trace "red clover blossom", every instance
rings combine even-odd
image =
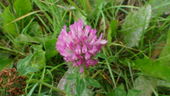
[[[84,25],[82,20],[80,20],[74,23],[75,24],[70,25],[69,30],[69,32],[66,31],[66,26],[63,27],[56,43],[56,48],[63,57],[64,55],[64,60],[66,60],[68,62],[72,62],[73,66],[81,67],[80,68],[80,72],[82,72],[84,71],[84,67],[87,67],[92,66],[97,64],[97,60],[93,58],[96,54],[96,53],[100,51],[101,47],[107,43],[107,41],[103,39],[102,38],[102,33],[99,38],[97,38],[96,31],[96,30],[91,28],[90,26],[86,25]]]

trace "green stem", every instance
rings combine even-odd
[[[107,66],[112,80],[115,88],[116,88],[116,84],[113,73],[112,74],[112,70],[109,63],[107,59],[105,59],[106,61]],[[105,57],[106,55],[106,50],[105,49],[103,50]]]
[[[31,79],[29,83],[36,83],[34,82],[38,83],[37,82],[49,88],[50,88],[55,91],[60,93],[62,95],[60,96],[65,96],[65,92],[49,84],[39,80],[33,79],[32,80]]]
[[[12,50],[12,49],[0,46],[0,49],[8,51],[14,53],[19,54],[23,56],[25,56],[25,54],[16,50]]]

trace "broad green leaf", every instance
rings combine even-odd
[[[127,92],[125,90],[123,85],[121,83],[121,85],[114,89],[112,91],[107,93],[107,96],[127,96]]]
[[[141,8],[137,11],[130,12],[125,19],[125,21],[123,25],[122,26],[122,30],[121,30],[124,37],[124,41],[125,41],[127,46],[129,47],[138,46],[138,44],[144,34],[144,33],[147,28],[150,21],[151,15],[151,6],[149,5],[146,6]]]
[[[27,56],[23,59],[20,60],[17,65],[17,70],[18,70],[20,74],[25,75],[31,72],[35,72],[40,70],[40,69],[44,68],[45,64],[45,60],[46,62],[45,57],[45,53],[42,49],[42,47],[37,45],[37,46],[32,47],[34,48],[34,53]]]
[[[0,71],[5,68],[11,65],[12,64],[12,60],[8,58],[10,57],[9,56],[4,54],[1,54],[0,52]]]
[[[40,69],[44,68],[45,64],[46,64],[45,51],[42,50],[42,46],[40,45],[36,45],[38,46],[33,46],[34,50],[34,52],[31,62],[32,67],[34,67],[38,69]]]
[[[162,14],[166,14],[170,13],[170,0],[150,0],[149,3],[152,7],[153,12],[153,16],[158,16]]]
[[[115,89],[111,92],[108,93],[107,96],[141,96],[139,95],[140,91],[138,90],[132,89],[128,90],[128,92],[125,91],[127,90],[125,90],[123,85],[121,85]]]
[[[85,83],[83,79],[80,78],[76,80],[76,90],[77,96],[82,96],[82,94],[86,87]]]
[[[21,20],[17,21],[18,26],[19,25],[18,29],[24,29],[25,26],[29,23],[31,18],[29,17],[31,16],[26,16],[26,14],[28,14],[32,9],[32,2],[31,4],[30,0],[15,0],[14,4],[13,5],[14,8],[13,8],[15,11],[15,17],[18,18],[22,18],[20,17],[24,16],[28,17]]]
[[[37,23],[39,22],[31,22],[31,25],[29,26],[30,30],[27,30],[27,33],[32,36],[37,36],[38,37],[43,35],[42,29],[41,28],[39,24]],[[28,31],[29,31],[29,32],[28,33]]]
[[[10,9],[8,6],[7,9],[6,7],[1,15],[0,15],[2,19],[2,22],[3,26],[2,24],[3,32],[4,32],[8,35],[13,36],[17,36],[18,35],[17,30],[15,23],[9,23],[15,19],[15,18],[11,12],[10,13]]]
[[[137,69],[141,70],[143,73],[150,76],[159,78],[170,81],[170,74],[169,76],[170,70],[170,66],[166,65],[163,64],[158,61],[154,61],[148,58],[142,58],[144,59],[139,59],[135,61],[135,64],[137,65],[135,65]]]
[[[118,88],[114,89],[114,94],[111,96],[126,96],[127,94],[125,90],[123,85],[120,85]]]
[[[134,85],[134,89],[141,91],[137,93],[139,93],[140,94],[136,96],[152,96],[153,89],[156,87],[156,81],[155,80],[150,78],[150,79],[143,76],[138,77],[135,81]],[[134,96],[132,95],[127,95],[130,96]]]
[[[33,54],[31,54],[29,55],[23,59],[20,60],[17,64],[17,68],[18,72],[22,75],[25,75],[31,72],[35,72],[39,70],[31,66],[30,62],[33,56]]]
[[[74,73],[67,75],[67,78],[65,79],[70,80],[75,80],[76,79],[78,75],[75,73]]]
[[[128,90],[128,92],[127,96],[141,96],[139,95],[140,91],[139,90],[131,89],[132,90]],[[145,94],[145,96],[146,96],[146,95]]]
[[[170,67],[170,62],[169,64],[170,60],[170,29],[168,32],[167,41],[165,46],[162,51],[158,60],[159,60],[162,65],[169,65]]]
[[[17,15],[17,17],[19,17],[26,14],[27,13],[32,10],[32,2],[31,4],[30,0],[16,0],[14,3],[14,8]]]
[[[39,44],[42,40],[43,39],[37,36],[31,36],[27,34],[19,34],[14,40],[15,43],[14,44],[15,48],[20,49],[24,49],[22,48],[29,45],[27,44],[31,44],[34,43]]]
[[[88,88],[85,88],[85,89],[82,94],[81,96],[94,96],[94,94],[92,90]]]
[[[45,48],[47,60],[49,60],[49,59],[57,54],[56,47],[56,38],[52,38],[48,37],[45,42]]]
[[[40,39],[38,37],[34,37],[26,34],[20,34],[15,38],[15,42],[17,42],[19,44],[32,43],[40,43]]]
[[[63,83],[64,87],[64,90],[68,96],[70,96],[72,90],[70,89],[73,88],[69,82],[67,80],[67,84],[64,85]]]
[[[96,87],[99,88],[101,86],[99,82],[96,80],[92,78],[86,78],[86,83],[90,86]]]

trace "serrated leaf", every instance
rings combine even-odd
[[[125,21],[122,27],[122,30],[121,30],[124,37],[124,41],[125,41],[127,46],[129,47],[138,46],[138,44],[144,34],[144,33],[147,28],[150,21],[151,15],[151,6],[149,5],[146,6],[141,8],[137,11],[132,11],[134,12],[129,13],[125,20]]]

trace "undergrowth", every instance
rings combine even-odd
[[[23,96],[75,96],[69,91],[76,90],[76,96],[90,96],[82,92],[85,90],[84,83],[89,83],[86,93],[91,92],[93,96],[170,96],[170,29],[170,0],[0,0],[0,69],[1,71],[7,68],[15,68],[20,75],[27,78]],[[96,57],[99,61],[99,63],[93,67],[90,67],[87,73],[90,78],[86,78],[88,82],[82,82],[81,79],[76,81],[76,89],[72,89],[71,86],[65,86],[64,91],[57,87],[61,79],[68,70],[67,62],[65,62],[60,54],[56,51],[55,46],[58,37],[64,25],[68,26],[81,18],[86,24],[90,25],[97,30],[97,35],[103,33],[104,38],[108,41],[105,47],[98,53]],[[79,78],[80,73],[71,73],[73,74],[68,74],[69,80]],[[0,92],[1,96],[7,96],[12,94],[5,91],[0,85]],[[11,96],[17,96],[16,94]]]

